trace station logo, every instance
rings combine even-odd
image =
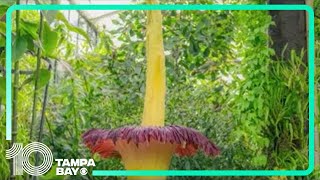
[[[95,166],[93,159],[88,159],[90,160],[84,159],[55,159],[57,162],[58,167],[56,169],[56,175],[78,175],[78,174],[82,175],[86,175],[88,172],[87,168],[85,167],[94,166]]]
[[[24,148],[22,143],[14,143],[10,149],[6,151],[6,159],[13,159],[13,175],[21,175],[25,172],[30,175],[35,176],[39,176],[43,175],[48,172],[51,168],[53,163],[53,156],[52,152],[45,144],[38,142],[34,142],[27,144]],[[91,166],[95,166],[94,159],[55,159],[56,163],[57,161],[56,175],[86,175],[88,172],[87,167]],[[43,158],[41,165],[35,166],[30,163],[30,154],[37,152],[41,154]]]

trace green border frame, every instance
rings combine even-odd
[[[310,6],[304,5],[13,5],[8,9],[6,19],[6,66],[6,140],[11,140],[12,111],[11,110],[12,103],[11,90],[12,86],[11,81],[11,58],[12,54],[11,50],[12,38],[11,34],[12,22],[11,24],[12,14],[15,10],[302,10],[308,12],[309,32],[308,36],[309,42],[308,42],[309,86],[309,164],[308,169],[304,170],[115,170],[93,170],[92,175],[95,176],[305,176],[311,174],[314,168],[314,89],[314,14],[313,10]]]

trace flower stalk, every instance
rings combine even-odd
[[[126,170],[168,170],[171,159],[173,155],[184,156],[191,156],[195,154],[198,149],[202,149],[208,156],[215,156],[219,154],[219,149],[203,135],[195,130],[190,128],[179,126],[164,126],[165,112],[165,104],[166,82],[164,47],[163,43],[162,26],[162,15],[160,10],[149,10],[147,13],[146,48],[147,69],[146,76],[146,88],[143,114],[141,126],[129,126],[111,130],[97,129],[92,129],[86,132],[82,136],[83,140],[86,146],[91,149],[91,153],[98,153],[102,158],[115,157],[120,157],[124,165]],[[162,180],[167,178],[164,176],[154,177],[140,176],[130,176],[128,180],[137,179],[145,179]],[[147,4],[158,4],[158,0],[147,0]]]
[[[147,12],[147,20],[146,43],[147,72],[146,79],[146,90],[144,102],[144,109],[143,113],[142,126],[164,126],[165,112],[165,92],[166,88],[165,81],[165,63],[164,50],[162,30],[162,15],[160,10],[151,10]],[[158,0],[148,0],[147,3],[152,4],[158,4]]]

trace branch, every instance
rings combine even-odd
[[[98,30],[97,28],[91,20],[89,19],[87,14],[83,11],[77,10],[77,11],[81,18],[83,18],[85,21],[94,32],[96,36],[97,34],[98,36]],[[68,0],[70,4],[74,5],[78,3],[75,2],[75,0]]]
[[[115,11],[101,15],[94,18],[89,19],[92,21],[97,21],[103,18],[106,18],[119,13],[122,11],[118,10],[116,11]]]
[[[38,48],[37,51],[37,59],[35,79],[34,88],[33,104],[32,109],[32,116],[30,128],[30,140],[32,140],[33,134],[33,130],[35,125],[36,119],[36,106],[37,100],[36,102],[38,95],[38,89],[39,83],[38,85],[40,71],[41,61],[41,48]],[[42,35],[44,22],[44,18],[42,13],[40,11],[40,19],[39,36],[39,40],[42,41]],[[36,163],[37,165],[37,160]]]
[[[50,81],[46,84],[45,89],[43,96],[44,100],[43,98],[42,106],[40,122],[39,132],[38,137],[38,142],[42,142],[43,132],[44,124],[46,117],[45,118],[45,113],[47,105],[48,97],[48,90],[50,82]],[[39,153],[37,153],[36,156],[36,165],[38,165],[39,161]],[[51,64],[49,64],[48,69],[50,72],[51,68]]]
[[[17,74],[18,73],[21,74],[30,75],[34,73],[34,71],[26,70],[18,70]],[[3,73],[1,72],[5,73],[6,71],[7,70],[3,67],[0,67],[0,73]],[[15,74],[16,72],[16,70],[14,69],[12,69],[12,74]]]

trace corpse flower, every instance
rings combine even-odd
[[[207,156],[215,156],[219,154],[219,150],[217,146],[200,133],[194,129],[175,125],[168,126],[164,126],[165,108],[165,63],[163,42],[162,35],[162,18],[161,11],[157,10],[147,11],[146,53],[147,61],[146,88],[146,92],[144,102],[144,108],[141,126],[129,126],[116,129],[107,130],[101,129],[92,129],[84,133],[82,137],[85,144],[91,151],[92,153],[96,153],[105,158],[112,157],[120,157],[126,170],[164,170],[168,169],[172,156],[175,154],[179,156],[190,156],[196,153],[201,148]],[[165,177],[129,177],[129,179],[165,179]],[[148,3],[153,4],[159,3],[156,0],[149,0]]]

